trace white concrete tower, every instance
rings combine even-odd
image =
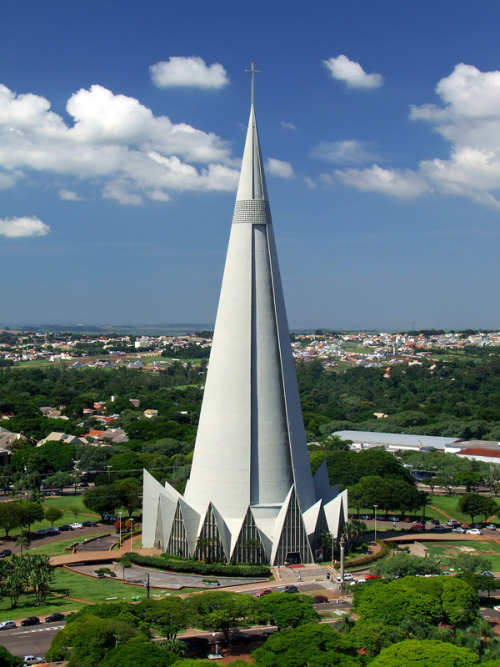
[[[168,553],[281,564],[287,559],[311,562],[321,532],[328,530],[336,536],[347,513],[347,497],[329,486],[325,466],[312,479],[278,263],[253,101],[254,68],[252,64],[252,103],[210,359],[191,472],[183,498],[167,484],[165,490],[146,472],[144,495],[144,545],[159,545]]]

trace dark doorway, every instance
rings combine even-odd
[[[301,556],[300,552],[291,552],[287,554],[285,561],[286,562],[290,565],[297,565],[301,564]]]

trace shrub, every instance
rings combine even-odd
[[[226,565],[222,563],[206,563],[188,559],[183,559],[172,557],[167,555],[155,556],[144,556],[131,552],[126,554],[120,559],[120,563],[125,566],[131,563],[147,566],[162,570],[168,570],[177,572],[207,575],[212,575],[232,577],[268,578],[271,574],[269,566],[263,565]]]

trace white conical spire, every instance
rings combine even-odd
[[[261,200],[268,201],[267,191],[261,153],[257,126],[253,103],[251,108],[246,140],[236,201],[247,200]]]
[[[290,556],[308,562],[313,560],[313,549],[318,548],[318,536],[327,526],[337,537],[341,522],[341,507],[347,507],[346,491],[337,503],[337,491],[329,489],[326,467],[320,469],[314,483],[311,473],[279,269],[253,102],[253,81],[256,71],[252,65],[252,104],[230,236],[208,371],[190,477],[183,498],[167,482],[164,489],[149,475],[145,473],[143,546],[157,546],[168,553],[213,558],[246,558],[259,563],[262,558],[273,564],[283,564]]]
[[[218,310],[211,354],[190,479],[186,489],[186,500],[201,509],[210,501],[226,516],[238,516],[250,506],[282,505],[295,483],[300,504],[307,508],[316,501],[313,487],[280,277],[254,108],[252,104]]]

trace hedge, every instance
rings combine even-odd
[[[367,554],[354,559],[345,564],[349,568],[364,566],[386,556],[389,553],[390,549],[389,545],[385,542],[381,540],[377,540],[376,542],[381,548],[378,552],[371,554]]]
[[[167,555],[155,556],[143,556],[139,554],[130,552],[124,555],[119,561],[123,565],[133,563],[158,569],[186,573],[205,575],[214,575],[230,577],[239,577],[268,578],[271,574],[270,568],[265,565],[226,565],[219,563],[207,563],[190,560],[185,560],[169,557]]]

